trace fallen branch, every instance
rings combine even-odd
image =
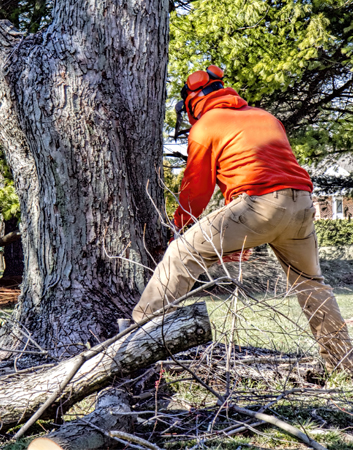
[[[230,431],[222,430],[222,433],[224,433],[228,436],[231,436],[247,430],[252,429],[265,423],[264,421],[259,421],[257,422],[249,424],[251,425],[245,424],[241,426],[237,425],[232,428],[234,429],[231,429],[229,430],[230,427],[227,429]]]
[[[115,430],[107,432],[99,428],[88,422],[83,421],[88,425],[101,432],[106,436],[114,439],[124,444],[129,443],[135,443],[143,446],[144,447],[130,446],[137,448],[147,448],[153,450],[162,450],[158,446],[146,440],[133,435],[129,434],[125,432]]]
[[[55,443],[55,449],[65,449],[82,450],[104,448],[110,447],[113,439],[105,433],[111,429],[128,431],[132,430],[133,422],[133,418],[127,395],[124,391],[116,389],[110,389],[102,391],[97,399],[95,411],[81,418],[68,422],[61,426],[58,430],[47,435],[33,440],[29,445],[28,450],[41,450],[44,448],[52,449]]]
[[[211,329],[205,303],[197,303],[175,311],[163,317],[155,318],[136,331],[137,325],[133,325],[117,336],[75,357],[64,361],[53,368],[43,372],[27,375],[5,383],[0,388],[0,414],[4,431],[17,423],[22,423],[30,417],[54,417],[56,409],[60,406],[63,413],[69,409],[72,405],[109,384],[113,375],[124,376],[134,371],[148,366],[168,356],[170,351],[176,353],[208,341],[212,339]],[[16,435],[16,439],[24,434],[23,427]],[[168,352],[163,344],[163,338],[168,345]],[[45,408],[40,407],[44,402]]]
[[[124,330],[116,336],[98,345],[87,352],[84,352],[72,359],[73,364],[68,373],[57,389],[45,402],[36,413],[33,414],[28,421],[15,435],[15,439],[19,439],[43,414],[55,401],[63,391],[83,364],[107,348],[108,346],[129,333],[144,325],[153,319],[159,317],[162,313],[162,317],[164,317],[166,313],[173,310],[176,306],[202,289],[199,288],[190,292],[176,300],[172,303],[168,304],[159,310]],[[207,288],[213,286],[214,284],[229,280],[229,277],[222,277],[215,280],[213,280],[203,286],[203,288]],[[212,337],[208,315],[206,310],[209,332]],[[161,337],[165,344],[164,332],[162,332]],[[168,348],[168,352],[170,355],[170,351]]]
[[[15,230],[15,231],[9,233],[0,238],[0,247],[3,247],[8,245],[21,239],[21,233],[19,230]]]
[[[305,434],[295,427],[273,416],[272,416],[243,408],[233,405],[232,404],[232,408],[237,412],[257,419],[273,425],[281,429],[287,433],[297,438],[314,449],[317,450],[327,450],[327,448],[323,446]]]
[[[295,437],[311,447],[316,450],[327,450],[326,447],[321,446],[320,444],[295,427],[273,416],[239,407],[233,404],[231,404],[232,409],[237,412],[257,419],[275,426],[281,429],[287,433]],[[179,364],[183,369],[191,374],[198,383],[199,383],[210,392],[217,398],[220,405],[226,405],[226,398],[220,394],[219,394],[210,386],[206,383],[190,368],[184,365],[180,360],[176,360],[172,354],[168,355],[173,359],[174,362]]]

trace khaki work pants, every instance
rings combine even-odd
[[[261,196],[250,196],[243,194],[224,207],[208,215],[193,226],[181,237],[171,243],[148,284],[133,312],[134,321],[138,321],[189,292],[199,275],[220,259],[217,253],[224,256],[241,250],[245,241],[245,248],[251,248],[266,243],[270,244],[298,298],[299,303],[309,322],[313,334],[320,346],[320,354],[325,359],[328,370],[338,366],[352,369],[353,365],[353,351],[346,325],[342,317],[331,287],[324,284],[319,263],[317,241],[313,221],[315,211],[310,192],[285,189]]]

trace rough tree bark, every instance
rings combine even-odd
[[[29,330],[36,341],[57,355],[69,355],[82,349],[82,343],[104,339],[117,333],[116,318],[129,315],[146,282],[146,273],[141,266],[119,259],[110,259],[105,255],[103,244],[110,255],[118,255],[126,249],[126,256],[136,262],[149,265],[151,261],[144,247],[144,228],[147,223],[145,239],[148,250],[155,259],[163,251],[165,239],[156,211],[146,193],[146,184],[158,208],[162,208],[163,194],[157,177],[162,161],[162,131],[164,111],[168,29],[168,0],[58,0],[54,6],[52,23],[46,31],[24,37],[7,21],[0,21],[0,137],[14,175],[16,188],[20,198],[22,218],[22,236],[25,270],[21,297],[14,318]],[[16,328],[10,337],[8,327],[0,339],[2,348],[13,344],[13,335],[20,336]]]
[[[173,354],[210,341],[212,337],[211,327],[205,303],[199,303],[179,309],[170,314],[155,319],[136,331],[123,337],[108,347],[105,351],[100,353],[84,363],[72,380],[63,391],[61,396],[47,410],[42,417],[55,418],[57,409],[62,415],[74,404],[89,395],[109,385],[113,376],[126,376],[137,370],[148,366]],[[0,414],[2,431],[25,421],[34,414],[47,399],[51,393],[55,392],[77,361],[78,355],[64,361],[52,368],[29,374],[15,373],[0,378]]]
[[[30,443],[28,450],[63,450],[87,450],[108,448],[112,447],[112,440],[91,426],[87,426],[87,422],[108,432],[112,430],[120,430],[128,433],[132,431],[132,427],[134,420],[134,416],[127,413],[131,413],[131,411],[127,395],[124,391],[110,388],[100,393],[96,402],[95,411],[85,416],[83,420],[79,419],[66,423],[60,427],[58,431],[51,432],[48,436],[38,438]]]

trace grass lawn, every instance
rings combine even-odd
[[[235,336],[235,342],[243,346],[256,346],[286,352],[299,352],[308,351],[315,354],[317,350],[317,346],[313,340],[307,320],[300,308],[296,296],[283,297],[256,296],[258,302],[239,297],[237,304],[237,312]],[[206,302],[210,317],[214,330],[214,338],[220,340],[224,335],[229,333],[231,327],[232,317],[230,310],[231,301],[225,296],[217,296],[212,295],[203,298]],[[353,318],[353,291],[347,288],[337,288],[335,293],[343,318],[348,319]],[[347,326],[353,338],[353,324]]]
[[[237,300],[237,314],[234,341],[241,346],[252,346],[293,353],[307,351],[312,354],[317,354],[317,346],[312,337],[308,323],[298,303],[296,296],[283,297],[257,296],[258,303],[241,297]],[[214,340],[223,341],[228,338],[232,322],[232,315],[230,311],[231,301],[227,296],[211,295],[203,298],[206,302],[214,332]],[[335,294],[344,319],[353,318],[353,288],[335,288]],[[0,323],[6,319],[5,314],[1,315],[1,310],[8,314],[13,310],[8,307],[0,309]],[[353,339],[353,323],[347,325]]]
[[[306,318],[303,314],[295,296],[284,297],[262,296],[255,295],[259,303],[239,297],[237,304],[237,315],[235,341],[242,346],[253,346],[279,350],[285,352],[296,352],[299,348],[315,352],[316,348]],[[232,316],[230,312],[231,300],[226,296],[211,295],[203,298],[206,302],[214,332],[215,340],[221,340],[223,336],[228,335],[231,328]],[[338,287],[334,290],[343,318],[348,319],[353,318],[353,288]],[[2,310],[8,314],[12,312],[12,308],[0,306],[0,325],[6,318],[6,314],[1,314]],[[353,339],[353,323],[347,325]]]
[[[260,347],[287,353],[299,353],[308,352],[313,355],[317,355],[317,346],[313,338],[306,318],[302,312],[297,300],[296,296],[282,296],[274,297],[257,295],[255,301],[239,297],[237,304],[237,313],[234,337],[234,341],[241,346],[249,346]],[[233,301],[226,296],[211,295],[201,299],[206,301],[213,329],[215,341],[227,342],[232,324],[231,306]],[[344,319],[353,318],[353,290],[349,288],[335,288],[335,294]],[[6,319],[6,315],[1,312],[11,313],[12,309],[7,307],[0,310],[0,324]],[[353,339],[353,322],[347,326]]]
[[[284,352],[317,355],[317,345],[313,339],[306,319],[303,314],[295,296],[282,297],[258,296],[254,299],[238,298],[234,342],[241,346],[254,346]],[[317,430],[321,425],[311,414],[313,410],[330,424],[328,429],[322,429],[323,434],[311,435],[330,450],[353,450],[353,443],[346,440],[347,436],[346,431],[350,431],[353,427],[351,412],[339,411],[327,403],[327,399],[313,400],[298,397],[289,401],[285,400],[278,403],[275,409],[267,412],[282,417],[290,423],[308,431]],[[303,450],[308,447],[271,426],[263,426],[257,430],[259,434],[252,432],[240,434],[227,438],[205,442],[198,448],[226,450],[264,449]],[[229,339],[232,325],[232,300],[224,296],[211,295],[203,298],[206,302],[214,332],[214,340],[227,343]],[[190,382],[173,384],[176,396],[181,397],[197,405],[197,397],[203,394],[202,387]],[[353,317],[353,290],[341,288],[335,290],[337,300],[344,318],[349,319]],[[329,381],[325,388],[342,387],[345,391],[349,402],[352,398],[351,381],[340,380],[339,376]],[[250,385],[244,378],[237,386],[240,393],[266,390],[266,386],[254,383]],[[167,449],[193,449],[197,441],[189,440],[172,444],[166,440],[161,447]],[[31,437],[2,447],[7,450],[26,450]],[[353,338],[353,326],[349,325],[349,329]],[[278,384],[278,393],[283,388]],[[2,317],[0,308],[0,327]],[[7,307],[5,312],[12,312]],[[181,377],[179,373],[175,377]],[[287,388],[291,388],[290,383]]]

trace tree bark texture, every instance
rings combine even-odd
[[[128,400],[127,394],[116,389],[108,389],[100,394],[97,400],[95,411],[80,419],[65,423],[58,431],[52,432],[45,436],[36,439],[30,443],[28,450],[58,450],[62,449],[79,450],[92,450],[96,449],[109,448],[109,444],[112,444],[112,439],[108,438],[94,428],[87,425],[87,422],[108,432],[112,430],[120,430],[126,432],[130,432],[133,424],[133,416],[128,414],[131,410]]]
[[[179,309],[172,313],[149,322],[137,331],[125,336],[108,347],[106,351],[101,353],[84,363],[69,385],[64,390],[61,397],[47,410],[43,418],[55,418],[58,408],[62,415],[74,404],[89,395],[109,385],[113,376],[125,376],[137,370],[148,366],[173,354],[210,341],[212,337],[211,327],[205,303],[198,303]],[[0,413],[2,429],[4,431],[18,423],[22,423],[32,416],[36,411],[58,387],[76,361],[77,356],[66,360],[51,369],[32,374],[15,374],[0,379]]]
[[[104,244],[109,255],[121,254],[139,264],[151,265],[151,258],[144,247],[144,240],[152,257],[156,259],[164,250],[165,238],[157,213],[146,192],[146,184],[158,209],[163,209],[163,192],[159,182],[159,169],[162,165],[162,132],[164,112],[168,33],[168,0],[60,0],[55,3],[52,23],[45,32],[23,37],[8,21],[0,21],[0,137],[13,173],[21,205],[24,260],[24,276],[21,296],[14,318],[29,330],[36,341],[57,355],[77,353],[87,341],[103,340],[117,332],[117,317],[128,317],[147,281],[147,275],[142,266],[120,259],[110,259],[105,255]],[[8,329],[2,332],[1,347],[12,345],[13,336],[21,334],[14,329],[11,337]]]

